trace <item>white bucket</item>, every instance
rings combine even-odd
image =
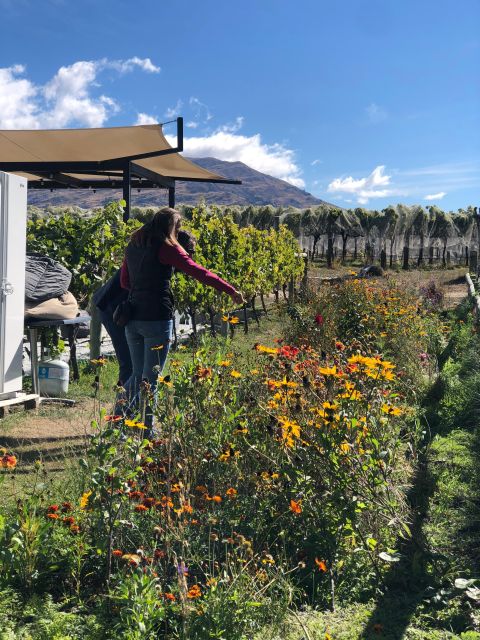
[[[45,361],[40,361],[38,367],[39,389],[41,395],[54,397],[59,396],[63,396],[68,393],[69,383],[69,365],[65,362],[61,360],[47,360]]]

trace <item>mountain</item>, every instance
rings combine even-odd
[[[241,185],[177,181],[176,186],[176,203],[181,204],[196,204],[202,198],[208,203],[250,205],[262,205],[271,204],[275,206],[304,208],[321,204],[325,202],[287,182],[255,170],[241,162],[229,162],[209,157],[207,158],[190,158],[193,162],[213,172],[228,178],[242,181]],[[29,204],[41,207],[48,205],[75,205],[85,208],[94,208],[113,200],[122,198],[121,190],[99,190],[94,193],[90,190],[70,189],[52,191],[46,190],[29,190]],[[132,189],[132,206],[164,206],[168,201],[167,191],[160,189],[149,189],[138,192]]]

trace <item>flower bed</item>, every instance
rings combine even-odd
[[[257,344],[246,358],[235,355],[235,342],[209,342],[171,360],[169,375],[159,379],[158,437],[146,441],[141,416],[124,422],[101,411],[88,454],[74,467],[81,487],[77,495],[60,496],[52,505],[44,502],[44,488],[36,486],[17,509],[6,517],[1,552],[4,580],[26,594],[44,591],[83,606],[105,623],[114,637],[137,638],[229,638],[251,637],[266,624],[280,621],[288,609],[310,604],[321,608],[373,593],[389,566],[398,560],[397,539],[409,535],[409,515],[404,498],[421,433],[416,402],[434,369],[434,352],[442,341],[442,328],[434,313],[404,292],[356,280],[329,288],[289,311],[284,334],[271,344]],[[97,363],[100,382],[102,363]]]

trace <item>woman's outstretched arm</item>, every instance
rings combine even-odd
[[[204,267],[196,263],[181,247],[164,243],[159,250],[158,255],[160,262],[173,266],[177,269],[194,278],[203,284],[210,286],[221,292],[225,293],[231,297],[240,305],[243,301],[243,296],[230,284],[215,274]]]

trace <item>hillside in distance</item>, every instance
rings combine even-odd
[[[284,181],[255,170],[241,162],[229,162],[211,158],[191,158],[193,162],[215,173],[230,179],[243,181],[240,185],[176,181],[176,204],[196,204],[202,198],[208,203],[230,205],[234,204],[245,205],[271,205],[285,207],[290,206],[301,208],[322,204],[324,201]],[[75,189],[62,189],[51,192],[47,190],[29,190],[29,204],[43,207],[48,205],[63,206],[77,205],[83,208],[92,208],[101,206],[113,200],[122,198],[122,192],[118,190],[97,190],[94,194],[92,190]],[[146,189],[139,192],[133,188],[132,193],[132,206],[165,206],[168,202],[168,196],[165,189]]]

